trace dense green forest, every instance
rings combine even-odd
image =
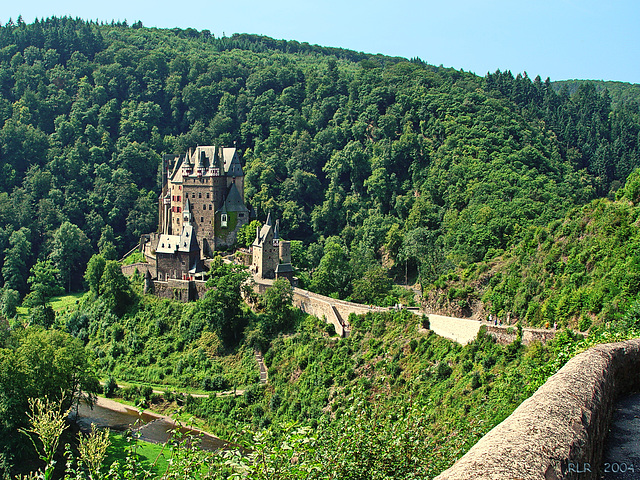
[[[245,427],[250,449],[266,448],[276,460],[296,452],[290,478],[416,478],[428,478],[445,468],[579,350],[602,340],[637,335],[639,273],[636,253],[640,116],[635,86],[579,82],[559,89],[550,81],[499,71],[483,77],[408,60],[247,35],[217,38],[208,31],[145,28],[140,22],[102,24],[64,17],[0,26],[0,371],[0,470],[6,473],[30,454],[31,443],[14,432],[28,427],[28,397],[63,399],[64,408],[75,391],[97,392],[96,377],[109,378],[105,391],[114,394],[114,380],[141,381],[170,389],[195,388],[211,393],[241,387],[242,396],[179,399],[181,409],[204,419],[213,431],[228,438]],[[394,304],[400,295],[393,282],[419,283],[425,297],[444,310],[474,308],[537,326],[556,323],[591,331],[586,341],[564,330],[547,346],[498,345],[484,334],[465,348],[423,330],[429,321],[400,312],[350,318],[354,335],[340,340],[319,320],[292,309],[289,286],[279,283],[247,308],[239,296],[246,273],[215,260],[208,280],[212,290],[200,301],[185,305],[142,295],[141,278],[124,279],[117,260],[157,225],[158,170],[161,156],[205,144],[236,145],[243,155],[246,201],[262,221],[269,212],[281,220],[282,236],[289,239],[302,286],[324,294],[366,303]],[[72,308],[55,313],[48,300],[64,292],[88,291]],[[262,349],[269,372],[268,386],[259,385],[253,348]],[[121,394],[147,404],[158,397],[132,387]],[[252,240],[254,224],[239,237],[244,244]],[[109,478],[134,478],[122,471]]]
[[[367,275],[430,283],[454,267],[491,258],[519,240],[529,225],[543,226],[596,197],[612,196],[638,163],[638,103],[613,104],[591,84],[581,84],[574,94],[556,93],[550,82],[500,71],[482,77],[412,61],[246,35],[216,38],[207,31],[146,29],[139,23],[97,24],[67,17],[5,24],[0,30],[0,156],[3,169],[0,182],[0,257],[5,303],[10,306],[30,291],[30,270],[39,262],[51,261],[61,287],[71,291],[83,288],[81,273],[92,252],[99,251],[112,260],[134,246],[140,234],[156,229],[157,170],[161,153],[180,153],[197,144],[236,144],[244,155],[247,201],[261,219],[269,212],[281,221],[283,236],[302,242],[296,260],[303,284],[319,292],[345,298],[355,293],[353,281]]]
[[[603,93],[606,89],[611,98],[612,104],[616,105],[619,104],[637,103],[640,98],[640,85],[623,82],[596,80],[565,80],[552,82],[553,87],[559,94],[563,89],[567,89],[566,93],[570,95],[574,94],[583,84],[588,83],[593,85],[598,93]]]
[[[575,207],[568,211],[565,217],[554,221],[545,226],[530,226],[522,233],[522,240],[506,251],[503,255],[441,275],[425,292],[425,297],[438,309],[459,314],[479,309],[503,320],[509,311],[514,320],[529,325],[549,328],[554,325],[567,326],[585,331],[593,325],[620,318],[637,302],[640,289],[640,260],[637,255],[640,232],[638,226],[640,191],[640,170],[636,170],[628,177],[626,185],[617,191],[615,201],[604,198],[597,199],[582,207]]]

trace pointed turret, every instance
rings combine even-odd
[[[274,240],[279,239],[279,220],[276,220],[274,230]]]
[[[267,219],[265,223],[265,225],[270,226],[272,226],[271,214],[269,211]]]

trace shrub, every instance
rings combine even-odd
[[[474,372],[471,376],[471,385],[470,383],[471,388],[475,390],[476,389],[481,386],[480,376],[478,372]]]
[[[452,369],[445,361],[438,363],[437,367],[436,372],[437,377],[442,380],[447,378],[451,375],[452,371]]]
[[[103,387],[103,394],[108,398],[114,397],[118,389],[118,386],[116,381],[114,377],[110,376],[109,376]]]
[[[140,394],[145,400],[149,401],[153,393],[153,391],[152,387],[148,386],[144,386],[140,388]]]
[[[586,331],[590,328],[592,324],[592,320],[588,317],[584,316],[582,316],[578,324],[578,330],[582,332]]]

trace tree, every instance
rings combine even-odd
[[[104,257],[100,254],[97,254],[92,256],[87,265],[87,268],[85,272],[84,278],[88,285],[91,292],[98,298],[101,294],[101,281],[105,269],[106,261]]]
[[[12,233],[9,240],[10,247],[5,250],[5,259],[2,271],[5,287],[15,290],[22,294],[26,293],[27,287],[26,280],[28,271],[27,267],[29,258],[31,255],[31,243],[28,238],[31,231],[23,226],[21,229]]]
[[[108,260],[104,266],[104,271],[101,277],[99,289],[102,298],[109,309],[118,315],[122,315],[132,302],[133,296],[128,279],[122,273],[119,262],[112,260]]]
[[[19,306],[20,300],[19,293],[15,290],[6,287],[1,289],[0,290],[0,315],[6,319],[13,318],[16,314],[18,304]]]
[[[385,269],[381,266],[375,266],[367,271],[363,277],[353,281],[353,291],[351,295],[351,300],[358,303],[374,304],[379,305],[384,304],[384,299],[391,291],[393,284],[392,280],[387,275]]]
[[[405,266],[410,260],[417,265],[419,278],[422,284],[435,281],[438,277],[447,268],[447,264],[438,231],[434,231],[424,227],[420,227],[409,231],[405,235],[403,239],[403,244],[400,250],[399,257],[405,261]]]
[[[67,221],[62,224],[54,234],[53,246],[51,258],[61,273],[61,278],[67,289],[67,293],[82,286],[82,276],[78,273],[85,271],[85,266],[89,256],[90,248],[90,244],[87,237],[78,226]]]
[[[88,353],[79,341],[68,334],[55,330],[46,330],[34,327],[14,335],[12,348],[0,349],[0,422],[0,466],[16,465],[15,457],[22,457],[29,446],[26,437],[16,434],[18,429],[27,427],[28,399],[48,397],[50,401],[63,399],[62,408],[66,410],[85,393],[92,400],[91,395],[99,391],[99,383],[90,362]]]
[[[274,281],[273,285],[263,295],[261,299],[261,303],[268,318],[263,322],[264,330],[267,335],[273,335],[291,326],[294,314],[292,306],[293,294],[293,289],[288,279],[281,278]]]
[[[352,274],[347,252],[345,248],[336,241],[330,240],[325,244],[324,253],[318,268],[313,274],[310,286],[312,290],[324,295],[340,298],[346,298],[349,293]]]
[[[115,244],[120,238],[116,239],[113,229],[110,225],[106,225],[102,230],[100,238],[98,244],[99,251],[105,260],[117,260],[117,254]]]
[[[221,257],[216,257],[212,262],[209,279],[206,285],[211,288],[202,300],[198,301],[199,312],[205,317],[211,328],[220,338],[229,343],[239,340],[242,330],[246,324],[246,320],[243,314],[241,306],[243,302],[241,293],[241,289],[249,275],[243,268],[237,265],[223,263]]]
[[[44,305],[51,297],[62,294],[63,290],[60,284],[60,270],[54,266],[51,260],[39,260],[31,269],[31,274],[27,281],[31,286],[31,291],[25,299],[26,306],[31,306]]]
[[[244,247],[248,247],[252,244],[256,237],[257,228],[259,228],[262,226],[258,220],[254,220],[249,223],[242,226],[239,230],[237,236],[237,242],[239,246]]]

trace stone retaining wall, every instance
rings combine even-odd
[[[307,313],[315,316],[321,319],[324,318],[326,322],[334,325],[336,333],[342,337],[348,336],[348,331],[345,330],[343,323],[332,306],[332,304],[307,291],[295,288],[293,294],[293,302],[294,306]]]
[[[194,301],[200,298],[202,298],[208,289],[206,286],[206,282],[200,281],[174,279],[170,279],[167,281],[162,281],[154,280],[154,292],[157,297],[177,300],[183,302]]]
[[[486,327],[486,332],[496,338],[496,341],[501,344],[507,344],[511,343],[516,339],[518,331],[516,326],[494,325],[482,323]],[[552,330],[525,328],[524,327],[522,337],[522,343],[528,345],[536,340],[542,343],[554,338],[556,331]]]
[[[128,277],[134,275],[136,268],[143,277],[147,271],[150,271],[152,278],[156,277],[155,262],[154,264],[138,262],[139,263],[135,263],[127,265],[122,265],[121,270],[124,275]]]
[[[509,417],[487,434],[452,467],[438,476],[436,480],[514,479],[531,480],[572,479],[597,479],[604,446],[614,405],[618,395],[640,388],[640,338],[623,342],[596,346],[572,359],[514,411]]]

